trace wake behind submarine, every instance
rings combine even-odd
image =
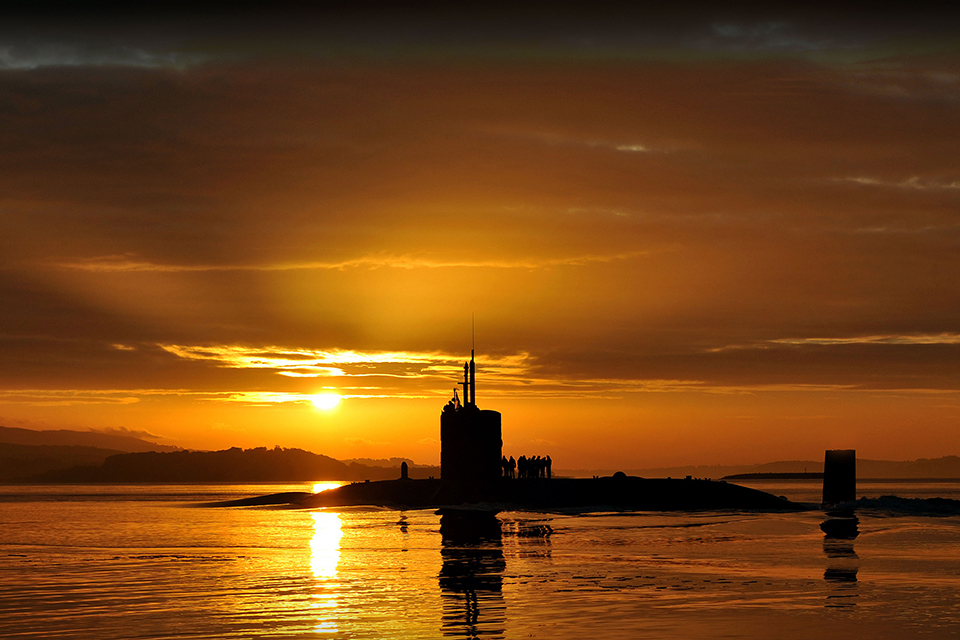
[[[297,508],[368,506],[402,509],[428,509],[499,511],[513,510],[582,511],[636,510],[645,511],[722,510],[795,511],[806,507],[765,492],[725,482],[699,479],[651,479],[629,476],[619,472],[613,476],[588,479],[560,478],[536,478],[516,479],[503,477],[501,464],[502,456],[501,413],[479,408],[476,402],[476,363],[472,349],[470,361],[464,364],[462,404],[455,389],[453,398],[444,406],[440,416],[441,474],[439,479],[410,479],[404,467],[398,480],[358,482],[317,493],[287,493],[223,502],[216,506],[288,505]]]

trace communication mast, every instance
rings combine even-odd
[[[475,324],[472,320],[472,344],[470,361],[464,364],[464,378],[458,385],[463,385],[463,406],[457,402],[456,395],[443,409],[440,422],[441,458],[441,478],[448,496],[454,500],[475,501],[481,499],[491,487],[499,481],[501,474],[502,445],[501,413],[491,410],[481,410],[477,407],[476,395]]]

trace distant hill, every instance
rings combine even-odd
[[[39,475],[80,466],[100,466],[110,456],[122,453],[154,451],[178,451],[177,447],[156,444],[133,436],[92,432],[64,430],[34,430],[0,426],[0,482],[18,482],[27,481]]]
[[[694,477],[717,478],[746,474],[823,474],[823,461],[803,460],[794,460],[752,465],[699,465],[651,468],[622,469],[626,474],[644,477],[682,477],[689,475]],[[860,479],[876,478],[895,479],[920,478],[943,478],[960,479],[960,456],[946,456],[933,459],[920,459],[909,461],[893,461],[857,459],[857,474]],[[567,470],[559,469],[556,474],[575,477],[588,477],[594,475],[610,475],[619,469],[579,469]]]
[[[724,480],[823,480],[824,473],[789,473],[762,473],[750,473],[736,474],[723,477]]]
[[[404,458],[350,460],[345,462],[298,449],[260,448],[243,450],[238,448],[212,452],[190,451],[171,446],[161,445],[129,435],[67,430],[34,430],[0,426],[0,482],[253,482],[338,480],[343,481],[391,479],[398,477],[400,464],[406,461],[412,478],[439,477],[439,467],[419,466]]]
[[[110,456],[99,466],[80,466],[64,470],[51,471],[35,479],[44,482],[92,482],[101,483],[152,482],[269,482],[337,480],[346,481],[390,479],[400,477],[397,467],[377,467],[343,462],[299,449],[268,448],[244,449],[236,448],[210,452],[191,451],[126,453]],[[410,466],[409,473],[412,478],[439,477],[439,468],[427,466]]]
[[[121,452],[114,450],[83,446],[31,445],[0,443],[0,482],[15,482],[26,481],[39,475],[78,466],[99,466],[110,456]]]
[[[176,451],[181,448],[175,446],[161,445],[131,436],[88,431],[58,430],[35,430],[0,426],[0,443],[41,446],[74,446],[93,447],[121,452]]]
[[[925,458],[909,461],[857,460],[859,478],[960,478],[960,456],[946,456],[941,458],[929,459]]]

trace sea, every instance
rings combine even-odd
[[[727,511],[551,513],[515,512],[440,515],[435,510],[240,508],[211,508],[211,502],[289,491],[320,491],[330,484],[0,485],[0,638],[88,638],[92,639],[177,638],[604,638],[712,639],[717,638],[891,639],[960,637],[960,505],[960,482],[860,482],[856,510],[859,535],[853,539],[826,538],[819,526],[828,516],[817,507],[821,488],[815,481],[746,483],[811,505],[809,510],[789,513]]]

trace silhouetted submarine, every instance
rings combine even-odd
[[[628,476],[619,472],[610,477],[587,479],[554,478],[550,479],[510,479],[501,477],[502,442],[500,412],[479,409],[476,403],[476,366],[472,350],[470,361],[464,365],[464,403],[460,403],[456,393],[443,409],[440,418],[441,453],[441,479],[409,479],[404,472],[398,480],[355,483],[317,493],[287,493],[223,502],[217,506],[286,505],[303,508],[346,506],[376,506],[400,509],[430,508],[468,510],[654,510],[802,510],[803,506],[764,492],[721,481],[694,479],[650,479]]]

